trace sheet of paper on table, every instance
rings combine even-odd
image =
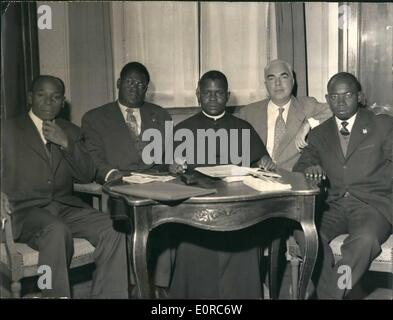
[[[273,172],[265,171],[259,168],[242,167],[234,165],[218,165],[220,166],[203,167],[199,167],[194,170],[198,171],[205,175],[215,178],[221,178],[225,181],[230,182],[239,181],[243,181],[242,176],[246,176],[250,175],[266,177],[278,178],[282,177],[278,174]]]
[[[244,184],[258,191],[270,191],[268,192],[274,191],[278,191],[289,190],[291,189],[291,185],[289,184],[285,184],[271,178],[265,178],[261,177],[257,178],[250,176],[245,176],[242,181]]]
[[[167,175],[153,175],[138,173],[131,173],[131,175],[130,176],[126,176],[122,178],[123,182],[141,184],[152,182],[166,182],[175,179],[175,177]]]

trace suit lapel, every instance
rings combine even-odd
[[[117,131],[120,137],[130,136],[130,132],[128,128],[123,115],[117,102],[114,102],[111,107],[107,112],[106,114],[107,118],[111,122],[108,126],[108,128],[112,128],[111,130]]]
[[[359,110],[357,115],[352,129],[351,132],[346,158],[348,159],[353,153],[361,142],[367,137],[367,134],[370,129],[368,128],[369,126],[370,119],[366,113],[361,110]]]
[[[344,163],[345,161],[344,155],[341,147],[340,140],[337,126],[334,115],[333,117],[332,117],[326,121],[328,126],[327,131],[326,129],[324,138],[325,142],[325,145],[329,147],[331,150],[333,155],[336,155],[338,159],[341,163]]]
[[[32,149],[36,153],[50,166],[50,160],[45,146],[38,131],[33,122],[30,118],[28,114],[25,114],[21,120],[21,125],[19,129],[24,137],[23,141],[25,141],[28,147]]]
[[[255,119],[261,119],[261,129],[260,136],[266,146],[267,142],[267,111],[268,101],[270,100],[263,100],[260,108],[258,108],[260,113],[259,115],[257,114]]]
[[[297,133],[304,122],[306,117],[303,111],[296,98],[293,97],[290,106],[288,110],[288,114],[286,124],[286,132],[281,140],[276,153],[276,157],[279,157],[284,151],[287,147],[294,139]]]

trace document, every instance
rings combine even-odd
[[[175,179],[175,177],[168,175],[153,175],[138,173],[131,173],[131,175],[130,176],[126,176],[122,178],[123,182],[141,184],[152,182],[166,182]]]
[[[290,184],[285,184],[271,178],[263,177],[256,178],[251,176],[246,176],[242,181],[244,184],[258,191],[265,192],[278,191],[289,190],[292,188]]]
[[[200,167],[196,168],[195,170],[205,175],[215,178],[222,178],[226,181],[241,181],[242,179],[238,177],[252,175],[257,177],[262,176],[262,177],[266,176],[267,177],[278,178],[282,177],[278,174],[273,172],[263,170],[259,168],[242,167],[235,165],[218,165],[220,166]],[[238,178],[231,178],[236,177]]]

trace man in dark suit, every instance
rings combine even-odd
[[[86,137],[86,143],[89,151],[98,170],[96,180],[101,184],[129,174],[131,171],[151,169],[154,164],[144,164],[142,157],[142,149],[151,141],[142,141],[142,136],[144,131],[151,128],[158,129],[164,138],[165,121],[172,121],[169,113],[160,106],[144,101],[150,78],[148,70],[141,64],[137,62],[131,62],[124,66],[117,81],[118,95],[118,100],[104,105],[89,111],[82,117],[82,129]]]
[[[170,298],[205,299],[259,299],[262,295],[262,287],[259,269],[259,253],[255,245],[256,234],[254,229],[241,230],[228,233],[219,233],[210,231],[198,230],[188,227],[179,227],[178,238],[180,242],[177,251],[175,268],[170,290]],[[248,158],[251,164],[259,163],[267,169],[274,168],[273,163],[257,133],[249,123],[226,112],[226,104],[229,98],[228,83],[225,75],[218,71],[212,70],[204,74],[199,81],[196,94],[202,109],[201,112],[179,123],[175,128],[175,133],[185,129],[192,131],[192,142],[187,142],[187,137],[183,139],[184,143],[193,143],[194,151],[194,158],[190,167],[213,165],[223,165],[231,163],[231,148],[236,147],[242,159]],[[205,145],[204,159],[197,160],[201,152],[198,148],[199,143],[197,142],[198,130],[209,130],[216,133],[219,131],[227,134],[229,140],[219,139],[215,150]],[[248,148],[244,151],[250,153],[247,158],[241,151],[240,142],[247,129],[249,133]],[[179,164],[175,164],[170,167],[172,172],[181,172],[186,168]],[[228,132],[237,132],[237,140]],[[215,159],[215,163],[210,163],[209,158]],[[215,157],[209,154],[215,151]]]
[[[326,97],[334,116],[310,132],[307,146],[299,160],[294,167],[294,171],[304,172],[307,176],[320,179],[326,177],[330,183],[327,202],[329,209],[322,214],[320,236],[322,244],[322,267],[317,291],[319,299],[342,299],[348,291],[357,283],[372,261],[381,251],[381,245],[388,238],[392,231],[392,159],[393,119],[386,115],[375,115],[366,109],[358,108],[361,97],[361,87],[358,81],[352,74],[342,72],[333,76],[328,83],[328,93]],[[349,233],[342,246],[342,259],[334,265],[334,258],[329,244],[337,235]]]
[[[267,64],[264,71],[265,79],[265,84],[269,95],[268,99],[262,100],[243,107],[236,110],[235,115],[249,122],[256,130],[265,144],[270,155],[277,166],[291,171],[293,166],[300,157],[300,150],[307,145],[306,137],[311,127],[315,127],[327,119],[331,116],[331,112],[327,104],[319,103],[314,97],[293,97],[293,90],[295,82],[292,69],[288,62],[281,60],[273,60]]]
[[[82,117],[82,129],[86,138],[86,144],[97,170],[96,181],[102,184],[129,175],[131,171],[159,170],[159,165],[145,163],[142,158],[142,150],[151,141],[142,141],[142,136],[145,130],[153,128],[161,131],[163,144],[165,140],[165,121],[172,121],[169,113],[160,106],[144,101],[150,78],[149,73],[145,66],[137,62],[130,62],[123,67],[117,81],[118,95],[118,100],[104,105],[89,111]],[[158,254],[156,265],[155,282],[158,287],[164,288],[169,286],[172,262],[174,252],[170,252],[165,249],[169,244],[168,233],[163,229],[169,229],[166,225],[162,230],[156,230],[153,235],[158,238],[151,243],[157,246],[152,251]],[[123,212],[127,210],[122,203],[112,202],[113,211]],[[131,273],[131,283],[135,282]]]
[[[96,248],[95,255],[96,269],[94,273],[91,297],[96,298],[128,298],[128,287],[125,237],[113,229],[109,216],[96,211],[80,200],[72,195],[74,182],[89,183],[94,177],[94,166],[84,144],[80,129],[70,122],[56,118],[64,104],[64,84],[60,79],[50,76],[39,76],[32,83],[28,101],[31,106],[29,113],[5,122],[3,140],[3,188],[11,204],[14,236],[17,241],[26,243],[39,252],[38,266],[44,265],[49,266],[52,272],[52,287],[41,290],[44,297],[71,297],[68,272],[73,254],[73,237],[85,238]]]

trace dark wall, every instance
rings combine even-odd
[[[37,7],[35,2],[11,3],[6,5],[2,1],[1,34],[1,93],[2,119],[6,119],[14,117],[26,111],[26,98],[29,85],[33,78],[39,74],[38,34],[37,31]]]

